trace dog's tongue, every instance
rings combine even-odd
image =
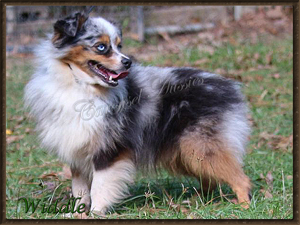
[[[116,74],[116,73],[105,68],[100,65],[100,67],[98,64],[98,70],[102,71],[100,72],[105,74],[109,77],[107,78],[112,77],[112,79],[118,80],[119,79],[125,78],[129,73],[128,71],[124,71],[118,74]]]
[[[114,78],[112,79],[121,79],[126,77],[129,73],[128,71],[123,71],[125,72],[122,72],[116,75],[117,74],[115,74],[110,75]]]
[[[112,73],[111,72],[106,70],[107,71],[105,71],[107,75],[112,77],[114,79],[121,79],[126,77],[129,73],[128,71],[125,71],[118,74]]]

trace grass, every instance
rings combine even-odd
[[[191,46],[176,54],[168,53],[159,55],[150,62],[143,62],[146,64],[164,66],[190,66],[197,67],[210,71],[216,71],[234,79],[240,80],[243,84],[243,91],[248,101],[250,109],[249,118],[252,122],[253,130],[248,149],[249,153],[245,159],[244,171],[250,178],[253,184],[251,205],[249,209],[245,210],[230,201],[235,197],[231,189],[226,185],[220,186],[207,196],[198,195],[194,188],[199,189],[196,181],[187,177],[175,178],[162,171],[157,178],[139,175],[136,184],[130,188],[131,196],[113,208],[107,217],[113,219],[229,219],[293,219],[293,148],[291,143],[293,126],[293,103],[292,38],[279,39],[268,43],[261,41],[255,44],[245,43],[241,45],[225,44],[211,52],[203,52],[195,46]],[[61,175],[63,165],[55,156],[50,155],[40,148],[34,132],[34,124],[23,107],[23,89],[33,70],[31,60],[27,58],[8,57],[7,62],[6,93],[7,139],[16,139],[7,145],[6,158],[6,217],[10,219],[46,219],[63,218],[62,214],[42,213],[40,206],[35,213],[25,213],[25,207],[23,202],[17,202],[21,196],[48,204],[63,196],[62,202],[66,202],[70,195],[71,180]],[[141,44],[132,42],[135,48]]]

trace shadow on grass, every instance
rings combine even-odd
[[[226,185],[221,185],[221,193],[220,190],[220,186],[218,185],[214,188],[207,192],[203,191],[199,183],[196,179],[188,177],[176,177],[168,176],[170,177],[158,178],[153,178],[149,179],[143,178],[138,181],[135,185],[130,188],[130,196],[119,204],[114,207],[114,211],[117,213],[121,213],[125,210],[132,209],[132,210],[148,208],[159,208],[160,206],[166,210],[168,210],[167,205],[170,207],[176,207],[182,205],[194,205],[196,204],[205,206],[211,204],[218,204],[218,202],[223,201],[225,195],[225,199],[232,200],[235,196],[230,188]]]

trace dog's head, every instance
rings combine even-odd
[[[120,52],[122,47],[121,30],[112,23],[102,18],[90,18],[83,13],[77,13],[62,20],[58,20],[54,25],[54,34],[52,40],[54,46],[63,53],[60,60],[70,67],[77,79],[90,84],[99,84],[105,87],[114,87],[118,85],[118,80],[128,76],[128,70],[131,65],[131,60],[126,56]]]

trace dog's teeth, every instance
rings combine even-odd
[[[109,80],[111,81],[112,80],[112,76],[109,76]]]

